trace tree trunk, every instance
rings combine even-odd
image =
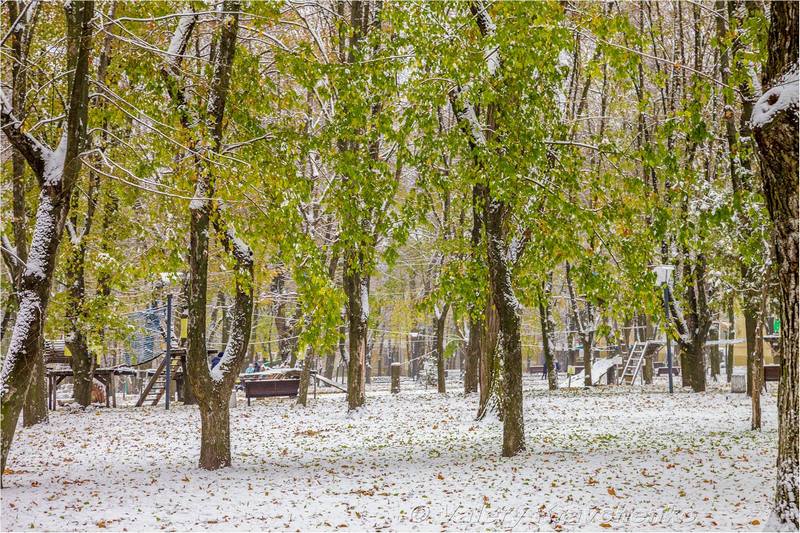
[[[202,469],[211,470],[231,466],[230,428],[228,397],[212,402],[200,402],[201,428],[201,445],[199,465]]]
[[[800,380],[800,360],[798,356],[798,240],[798,105],[780,107],[780,91],[797,91],[798,33],[798,19],[800,4],[793,2],[771,2],[772,15],[768,41],[768,58],[764,76],[764,87],[772,86],[754,106],[753,127],[760,154],[763,186],[769,212],[774,226],[773,243],[780,288],[781,310],[781,338],[783,349],[783,361],[778,396],[778,420],[779,424],[776,492],[773,512],[778,521],[789,524],[797,530],[800,520],[798,481],[800,474],[798,459],[798,386]],[[786,87],[783,77],[794,68],[794,83]]]
[[[333,373],[334,373],[336,353],[334,349],[334,351],[328,355],[325,359],[325,363],[324,376],[328,379],[332,379]]]
[[[751,430],[761,430],[761,404],[760,400],[761,392],[761,387],[763,383],[763,329],[759,323],[757,338],[756,349],[753,359],[752,366],[751,409],[752,413],[751,422]],[[762,314],[764,310],[764,306],[762,306]]]
[[[752,395],[752,376],[753,362],[755,355],[756,347],[757,325],[756,310],[750,305],[743,302],[742,306],[743,310],[745,327],[746,347],[746,389],[748,397]]]
[[[542,338],[542,344],[544,356],[544,361],[548,382],[548,389],[552,391],[558,389],[557,374],[553,354],[551,349],[552,339],[552,335],[555,328],[552,320],[551,307],[551,281],[549,280],[541,285],[539,303],[539,309]]]
[[[481,343],[485,336],[486,320],[485,314],[477,315],[479,307],[470,307],[469,319],[470,327],[464,382],[465,393],[477,392],[479,382],[479,368],[481,355],[486,346]],[[481,246],[483,227],[483,198],[481,185],[475,184],[472,189],[472,226],[470,239],[471,251],[471,260],[476,261],[482,260],[485,256]]]
[[[81,167],[80,154],[86,139],[88,89],[88,61],[91,48],[94,1],[65,3],[67,26],[67,72],[71,73],[69,80],[69,99],[66,123],[60,146],[63,150],[53,151],[22,129],[21,125],[3,99],[0,126],[11,144],[24,155],[41,187],[30,256],[21,283],[19,309],[0,377],[2,432],[0,473],[4,470],[19,416],[37,358],[41,357],[39,338],[42,334],[58,247],[62,236],[70,204],[70,198]]]
[[[45,376],[45,367],[43,357],[43,343],[44,339],[40,335],[39,344],[39,355],[35,362],[35,366],[32,372],[31,381],[24,401],[23,410],[23,427],[29,427],[44,422],[48,422],[47,390],[47,386]]]
[[[502,226],[506,208],[504,203],[489,196],[486,200],[486,229],[488,249],[488,264],[494,304],[497,311],[501,341],[503,376],[503,389],[501,395],[501,404],[503,416],[503,437],[502,456],[507,457],[514,456],[525,448],[524,431],[522,381],[522,351],[520,331],[520,307],[513,289],[511,267],[507,261],[506,236]]]
[[[187,356],[190,379],[201,412],[201,447],[199,467],[210,470],[231,466],[229,411],[229,400],[232,389],[247,352],[252,326],[253,304],[253,253],[245,243],[237,237],[233,228],[224,226],[223,215],[217,203],[211,201],[215,192],[212,170],[206,162],[197,159],[197,178],[194,191],[195,198],[190,204],[190,229]],[[230,314],[230,331],[224,355],[213,370],[209,369],[206,351],[206,313],[208,270],[209,231],[212,221],[219,241],[225,251],[235,262],[233,310]],[[210,142],[210,153],[219,153],[221,149],[225,110],[235,52],[241,4],[236,1],[226,0],[223,5],[217,39],[218,46],[210,87],[210,95],[204,119],[211,138],[197,139],[200,146]],[[180,22],[176,33],[183,33]]]
[[[313,356],[307,353],[303,361],[303,368],[301,374],[298,392],[297,404],[305,407],[307,404],[308,392],[310,380],[310,372],[313,362]]]
[[[368,302],[369,280],[360,273],[352,270],[359,267],[354,264],[352,254],[350,260],[346,261],[346,269],[343,273],[343,283],[348,302],[347,306],[349,351],[347,391],[348,409],[353,410],[363,406],[365,402],[365,377],[367,331],[367,322],[369,314]]]
[[[434,344],[435,342],[435,355],[437,363],[437,385],[438,393],[442,394],[446,394],[446,376],[444,354],[445,344],[444,340],[446,323],[449,304],[445,304],[442,309],[439,315],[435,317],[434,321],[435,335]]]
[[[481,353],[481,344],[480,340],[484,333],[485,322],[482,317],[476,318],[470,312],[469,321],[469,333],[465,365],[464,382],[464,390],[465,394],[477,392],[478,388],[478,370]]]
[[[489,407],[496,381],[495,370],[497,366],[495,362],[497,351],[497,342],[499,335],[499,321],[496,309],[491,299],[487,303],[485,313],[485,319],[486,327],[481,333],[479,371],[479,403],[477,416],[478,420],[484,417]]]
[[[733,364],[734,359],[733,355],[733,345],[729,343],[726,347],[726,383],[730,383],[733,375]],[[735,337],[735,319],[733,302],[732,299],[728,306],[728,321],[729,325],[728,334],[728,339],[732,341]]]

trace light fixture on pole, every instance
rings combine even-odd
[[[670,292],[669,288],[672,272],[675,267],[672,265],[658,265],[653,268],[656,275],[656,285],[663,287],[663,298],[666,320],[665,334],[666,338],[667,358],[669,392],[673,394],[673,367],[671,345],[671,341],[667,329],[671,320],[669,304],[670,298]]]

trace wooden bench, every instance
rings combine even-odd
[[[252,380],[242,381],[248,406],[252,398],[279,397],[296,397],[298,394],[300,380],[297,377],[288,379]]]
[[[656,368],[657,376],[667,376],[669,373],[669,368],[665,366],[657,369]],[[672,374],[676,376],[680,375],[680,367],[675,367],[675,365],[672,369]]]
[[[763,374],[764,382],[779,382],[781,373],[781,365],[764,365],[764,370]]]
[[[537,374],[541,375],[544,371],[544,365],[533,365],[528,367],[528,373],[533,375]]]

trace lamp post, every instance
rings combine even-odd
[[[673,393],[673,366],[671,346],[671,340],[667,330],[671,319],[669,305],[670,295],[669,284],[672,272],[675,267],[671,265],[660,265],[653,267],[656,274],[656,285],[663,287],[663,298],[666,320],[665,334],[666,340],[667,357],[668,379],[668,383],[669,393]]]

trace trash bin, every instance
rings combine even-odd
[[[731,393],[746,393],[746,374],[733,374],[731,377]]]

